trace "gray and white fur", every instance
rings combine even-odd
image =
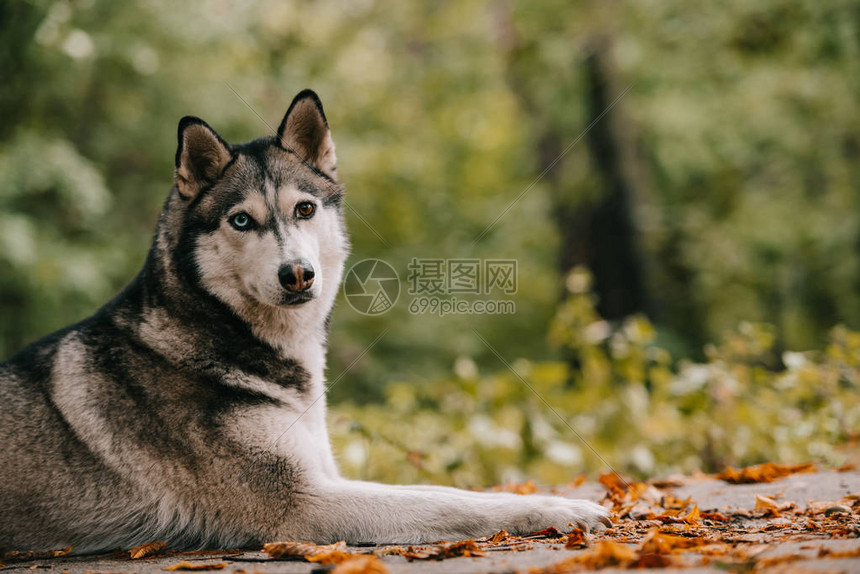
[[[316,94],[306,89],[294,99],[275,136],[236,145],[227,144],[202,119],[187,117],[180,121],[174,183],[161,214],[148,258],[136,279],[92,317],[33,343],[0,366],[0,549],[52,549],[73,545],[76,552],[97,552],[164,539],[170,547],[245,547],[275,540],[365,543],[408,543],[481,536],[501,529],[520,534],[552,526],[568,531],[571,523],[588,529],[608,521],[605,509],[591,502],[557,497],[470,492],[446,487],[385,485],[342,478],[332,454],[325,424],[324,375],[328,324],[349,246],[342,208],[344,190],[337,178],[335,150],[323,108]]]

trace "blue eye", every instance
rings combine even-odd
[[[230,217],[228,221],[235,229],[242,231],[249,230],[252,226],[252,219],[248,214],[244,212],[240,212]]]

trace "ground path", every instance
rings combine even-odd
[[[71,556],[30,560],[7,556],[3,570],[19,572],[30,570],[77,573],[162,572],[182,561],[194,566],[219,565],[222,572],[323,572],[338,568],[337,572],[401,573],[482,572],[543,572],[547,574],[600,570],[605,573],[639,565],[688,572],[812,572],[860,572],[860,471],[803,472],[770,482],[736,485],[709,477],[680,477],[647,483],[624,483],[606,475],[602,484],[594,482],[554,489],[560,495],[601,500],[614,508],[616,527],[608,531],[581,539],[548,532],[532,537],[498,537],[454,546],[431,545],[413,548],[286,548],[290,552],[318,557],[313,564],[300,555],[287,560],[272,560],[268,554],[254,550],[237,553],[218,551],[207,555],[164,553],[131,561],[127,552],[96,556]],[[453,556],[432,560],[433,554]],[[339,567],[325,564],[345,560]],[[354,557],[375,552],[376,556]],[[466,557],[457,554],[480,554]]]

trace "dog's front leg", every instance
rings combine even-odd
[[[343,480],[321,482],[297,497],[298,507],[285,531],[286,537],[324,542],[344,540],[350,543],[412,543],[469,538],[491,535],[502,528],[518,535],[554,526],[561,531],[571,530],[569,524],[588,530],[608,522],[608,513],[603,507],[588,501],[549,496],[490,495],[454,489],[434,490],[400,488],[373,483]]]

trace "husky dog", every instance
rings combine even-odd
[[[473,492],[435,486],[392,486],[346,479],[340,475],[331,450],[325,422],[324,377],[328,323],[349,248],[342,207],[344,190],[337,177],[335,149],[321,101],[309,89],[296,95],[276,134],[239,145],[228,144],[200,118],[186,117],[179,122],[174,184],[161,212],[148,258],[136,279],[92,317],[34,343],[0,366],[0,546],[9,549],[48,549],[74,545],[76,552],[95,552],[165,539],[170,547],[243,547],[275,540],[365,543],[411,543],[488,535],[500,529],[521,534],[553,526],[563,531],[573,525],[589,529],[608,523],[606,509],[592,502],[555,497]]]

